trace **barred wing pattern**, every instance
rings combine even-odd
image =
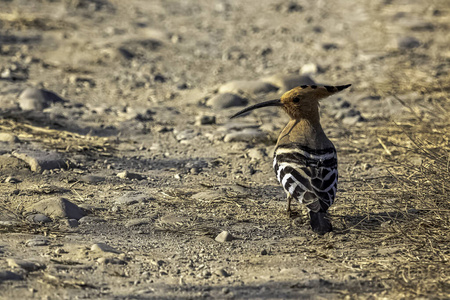
[[[319,150],[309,148],[296,143],[289,143],[291,144],[279,145],[275,150],[273,165],[278,180],[286,192],[301,203],[305,203],[311,211],[316,212],[320,211],[325,212],[332,204],[336,194],[338,178],[337,161],[337,155],[335,147]]]

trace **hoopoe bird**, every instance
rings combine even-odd
[[[290,207],[291,201],[295,199],[307,206],[309,212],[311,228],[315,232],[322,234],[332,231],[332,225],[327,216],[327,210],[333,204],[337,189],[338,178],[337,153],[333,144],[327,137],[320,123],[319,108],[319,100],[327,97],[347,88],[352,84],[338,86],[302,85],[284,93],[280,99],[263,102],[243,109],[230,118],[234,118],[255,109],[270,106],[282,107],[291,119],[279,135],[274,153],[273,166],[278,180],[287,194],[287,213],[291,211]]]

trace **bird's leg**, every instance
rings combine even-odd
[[[291,203],[292,197],[288,192],[287,195],[287,203],[286,212],[288,216],[289,217],[290,217],[292,212],[290,207]]]

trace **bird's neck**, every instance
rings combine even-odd
[[[320,119],[317,114],[317,118],[305,118],[291,119],[282,132],[279,137],[277,145],[293,143],[298,143],[311,148],[316,149],[323,149],[333,147],[331,142],[326,136],[324,132],[320,123]]]

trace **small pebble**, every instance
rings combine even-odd
[[[0,132],[0,142],[11,143],[15,143],[19,142],[19,139],[14,135],[10,133],[2,132]]]
[[[75,204],[71,202],[65,198],[60,198],[56,197],[56,198],[42,200],[30,206],[26,211],[33,212],[38,212],[46,215],[54,219],[57,218],[61,218],[78,219],[82,218],[85,214],[85,212]]]
[[[31,171],[35,172],[42,173],[47,170],[62,169],[68,169],[68,163],[63,159],[59,153],[53,152],[46,152],[38,150],[19,150],[12,153],[16,157],[26,162],[30,167]]]
[[[24,278],[19,274],[9,271],[0,271],[0,284],[2,281],[13,280],[23,280]]]
[[[232,235],[227,231],[223,231],[217,236],[216,235],[215,241],[223,243],[223,242],[232,241],[234,239]]]
[[[202,125],[208,125],[215,124],[216,122],[216,118],[215,116],[207,115],[198,115],[200,116],[196,116],[195,123],[195,125],[199,126]]]
[[[45,265],[39,263],[26,260],[17,259],[7,258],[6,260],[10,268],[20,268],[28,272],[30,272],[45,268]]]
[[[18,179],[10,176],[9,176],[5,179],[5,183],[9,183],[16,184],[21,182],[22,181]]]
[[[120,251],[104,243],[96,243],[91,246],[91,251],[104,252],[114,253],[118,254],[122,253]]]
[[[40,224],[48,223],[52,221],[50,218],[43,214],[34,214],[27,216],[27,218],[26,218],[29,222],[36,223],[42,223]]]
[[[219,94],[209,99],[206,103],[206,105],[211,107],[216,110],[220,110],[232,107],[240,106],[244,106],[248,104],[248,100],[237,95],[229,93],[222,93],[224,94]]]
[[[402,37],[397,40],[397,45],[398,49],[403,50],[411,49],[419,47],[421,44],[421,43],[417,38],[409,36],[405,36],[407,37]]]
[[[117,177],[124,179],[132,179],[141,180],[145,179],[145,177],[139,174],[126,171],[124,171],[117,174]]]
[[[25,242],[26,246],[30,247],[41,246],[46,246],[50,244],[50,242],[47,238],[41,237],[37,238],[36,238],[28,240]]]

